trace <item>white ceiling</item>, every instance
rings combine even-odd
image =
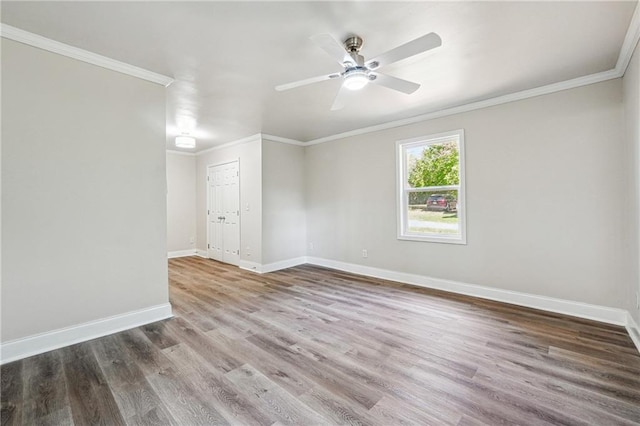
[[[64,43],[175,78],[167,93],[167,147],[174,150],[173,139],[181,127],[193,126],[200,150],[259,133],[306,141],[584,76],[614,68],[637,2],[235,2],[20,2],[2,1],[1,8],[3,23]],[[339,41],[354,33],[365,39],[361,53],[368,59],[429,32],[437,32],[444,42],[441,47],[385,68],[383,72],[422,84],[416,93],[407,96],[372,84],[357,92],[342,111],[329,110],[341,81],[332,80],[283,92],[273,90],[279,84],[341,70],[340,66],[310,41],[309,36],[330,32]]]

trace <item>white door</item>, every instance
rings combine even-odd
[[[223,262],[223,224],[222,220],[223,212],[223,201],[222,197],[223,191],[223,166],[208,167],[207,179],[208,193],[207,217],[208,223],[208,257]]]
[[[235,162],[209,167],[207,175],[208,193],[208,218],[208,254],[210,258],[235,265],[239,264],[240,252],[239,193],[239,162]]]

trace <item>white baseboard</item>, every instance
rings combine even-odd
[[[261,270],[262,273],[267,273],[289,268],[307,263],[307,257],[301,257],[280,261],[262,265]]]
[[[627,321],[626,328],[628,333],[639,352],[640,350],[640,329],[634,320],[631,314],[627,312]]]
[[[258,263],[244,260],[240,260],[239,264],[239,268],[245,270],[257,273],[262,273],[262,265]]]
[[[240,262],[239,268],[258,273],[267,273],[307,263],[361,275],[394,281],[403,283],[491,300],[573,316],[627,327],[630,335],[640,350],[640,333],[631,316],[626,310],[549,297],[507,290],[477,285],[407,273],[394,271],[322,258],[304,256],[287,260],[264,265],[252,262],[244,261]]]
[[[196,249],[187,249],[189,250],[172,251],[168,252],[168,258],[175,258],[182,257],[193,256],[197,254]]]
[[[376,268],[315,257],[307,257],[308,263],[352,273],[404,283],[461,294],[538,309],[602,322],[612,324],[626,326],[628,321],[628,312],[625,310],[548,297],[470,284],[418,275]]]
[[[261,264],[244,260],[241,260],[239,266],[242,269],[261,274],[264,273],[274,272],[280,270],[289,268],[307,263],[307,257],[304,256],[285,260],[271,263],[267,264]]]
[[[3,364],[63,347],[100,337],[172,317],[171,304],[164,304],[96,320],[73,326],[34,335],[2,343],[0,347],[0,364]]]
[[[207,250],[196,249],[196,253],[195,254],[200,257],[205,258],[209,258],[208,255]]]

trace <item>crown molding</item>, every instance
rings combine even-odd
[[[620,77],[624,75],[632,57],[635,49],[640,39],[640,2],[636,2],[636,7],[624,40],[615,69],[620,73]]]
[[[168,154],[178,155],[194,157],[197,155],[196,153],[179,151],[167,149],[166,152]]]
[[[165,87],[169,86],[175,79],[153,72],[122,62],[100,55],[35,34],[4,24],[0,24],[0,36],[4,38],[8,39],[78,60],[114,71],[135,77],[161,85]]]
[[[526,90],[502,96],[431,112],[404,119],[392,121],[373,126],[366,127],[303,142],[291,139],[260,133],[246,138],[231,142],[192,154],[197,155],[262,138],[273,141],[299,146],[313,145],[345,138],[393,128],[498,105],[570,89],[622,77],[626,71],[640,38],[640,3],[636,2],[636,6],[614,69],[536,88]],[[4,24],[0,24],[0,36],[5,38],[88,63],[168,87],[175,79],[100,55]],[[167,150],[167,152],[178,153],[178,151]],[[187,155],[192,153],[181,153]]]
[[[517,101],[592,84],[623,77],[633,55],[635,49],[640,39],[640,2],[636,2],[636,6],[614,69],[552,84],[509,94],[476,102],[469,103],[408,118],[384,123],[328,136],[308,141],[304,145],[313,145],[345,138],[393,128],[447,116]]]
[[[484,100],[461,105],[412,117],[358,129],[312,140],[306,143],[305,146],[318,144],[331,141],[345,138],[398,127],[443,117],[467,112],[548,94],[592,84],[620,77],[621,76],[618,71],[614,69],[561,82],[522,91]]]
[[[265,140],[299,146],[306,146],[307,144],[303,142],[296,140],[277,136],[260,133],[255,134],[235,141],[230,142],[200,151],[193,155],[199,156],[199,155],[218,150],[228,148],[233,146],[256,141]],[[177,151],[166,150],[169,152],[177,153]]]
[[[263,140],[269,140],[275,142],[299,146],[305,146],[308,144],[307,143],[300,141],[292,139],[276,136],[262,133],[261,135]]]
[[[220,145],[200,151],[194,154],[197,156],[218,150],[228,148],[233,146],[251,142],[260,141],[262,138],[261,132],[253,135],[237,140]]]

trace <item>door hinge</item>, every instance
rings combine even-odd
[[[210,179],[210,176],[207,176],[207,181],[211,180]]]
[[[206,245],[209,247],[207,248],[210,248],[210,244]]]
[[[239,178],[239,171],[237,171],[237,175]]]
[[[210,215],[210,210],[207,210],[207,215]]]

